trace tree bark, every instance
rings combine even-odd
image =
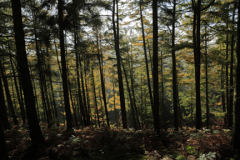
[[[233,137],[233,141],[234,147],[237,151],[238,157],[237,156],[238,160],[240,156],[240,123],[240,83],[236,83],[236,95],[235,112],[235,125]],[[240,12],[238,12],[237,32],[237,47],[236,51],[237,57],[237,61],[236,78],[236,82],[239,82],[240,80]],[[240,5],[238,5],[238,11],[240,11]]]
[[[148,87],[150,99],[152,110],[153,108],[153,101],[152,94],[151,83],[149,73],[148,59],[147,55],[146,46],[145,38],[144,27],[143,21],[142,10],[142,6],[143,0],[141,0],[140,3],[140,15],[141,21],[142,31],[143,43],[144,51],[145,59],[146,67],[147,77]]]
[[[116,34],[115,21],[115,0],[113,0],[113,11],[112,18],[113,24],[114,36],[115,44],[115,48],[117,59],[118,78],[119,86],[120,98],[121,110],[122,118],[123,128],[126,129],[127,129],[127,121],[126,112],[125,103],[124,92],[122,76],[121,63],[121,58],[119,50],[119,30],[118,13],[118,0],[116,0],[117,9],[117,32]]]
[[[35,145],[40,143],[44,143],[44,139],[38,123],[37,115],[35,105],[35,100],[33,92],[33,89],[31,81],[30,76],[27,57],[25,47],[24,33],[23,28],[21,10],[21,4],[20,0],[11,0],[12,4],[13,20],[14,24],[15,40],[17,52],[17,60],[19,68],[21,83],[23,89],[26,107],[26,110],[30,132],[30,136],[32,140],[32,144]]]
[[[179,125],[178,123],[179,119],[178,106],[178,95],[177,91],[178,93],[177,84],[177,76],[176,65],[175,48],[175,20],[176,4],[176,0],[174,0],[173,5],[173,11],[172,15],[173,13],[172,30],[172,71],[173,81],[172,79],[173,87],[173,98],[174,114],[174,126],[175,130],[179,131],[178,130]]]
[[[153,82],[154,102],[154,106],[152,110],[153,114],[154,124],[154,128],[157,135],[160,136],[160,131],[159,106],[159,96],[158,79],[158,15],[157,0],[154,0],[152,5],[153,13]]]
[[[18,122],[14,109],[11,97],[8,84],[7,79],[5,76],[5,71],[3,63],[2,65],[2,61],[0,58],[0,70],[2,77],[5,90],[7,101],[8,106],[11,112],[12,117],[13,119],[14,125],[18,125]]]
[[[230,72],[230,90],[229,105],[229,127],[232,127],[233,123],[233,98],[234,96],[233,75],[234,77],[233,72],[234,54],[234,43],[235,45],[234,38],[234,34],[232,34],[231,37],[231,57]],[[235,11],[236,1],[234,4],[233,16],[232,19],[233,23],[235,22]],[[233,24],[232,31],[234,32],[234,26]]]
[[[62,0],[58,0],[58,10],[59,20],[60,38],[61,56],[62,74],[63,87],[64,95],[64,100],[66,116],[67,124],[67,129],[68,131],[72,130],[71,113],[69,100],[68,87],[67,83],[68,83],[67,77],[66,64],[65,54],[64,41],[63,24],[63,4]]]

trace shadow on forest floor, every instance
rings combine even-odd
[[[234,154],[232,146],[230,144],[232,131],[228,129],[224,129],[217,126],[211,129],[198,130],[190,128],[179,131],[174,131],[170,129],[166,132],[162,131],[160,138],[157,138],[152,130],[139,130],[139,131],[119,129],[95,128],[74,129],[74,131],[70,134],[66,132],[66,128],[62,126],[58,127],[53,127],[49,130],[46,125],[41,125],[43,134],[45,138],[46,144],[43,146],[39,146],[36,150],[31,152],[29,132],[25,127],[15,127],[9,131],[5,131],[9,158],[15,160],[19,159],[44,160],[88,160],[92,159],[99,160],[123,160],[127,159],[132,160],[142,160],[150,159],[148,160],[163,159],[167,160],[174,159],[181,160],[200,159],[204,160],[219,159],[231,159]]]

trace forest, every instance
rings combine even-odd
[[[110,0],[0,0],[0,160],[87,160],[91,159],[102,160],[122,160],[126,159],[137,160],[156,160],[160,159],[169,160],[189,160],[193,159],[204,160],[222,159],[240,160],[240,82],[240,5],[239,0]]]

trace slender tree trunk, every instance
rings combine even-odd
[[[79,54],[79,58],[80,70],[81,79],[82,89],[83,99],[85,112],[86,114],[87,126],[91,125],[90,124],[90,116],[87,108],[87,104],[85,92],[84,83],[83,72],[82,74],[83,70],[82,72],[82,66],[80,56]]]
[[[8,84],[7,79],[5,76],[6,75],[5,73],[4,64],[3,66],[2,61],[0,58],[0,70],[2,77],[5,90],[7,100],[8,106],[11,112],[14,124],[14,125],[18,125],[18,122],[14,109],[11,97]]]
[[[62,0],[58,0],[58,10],[59,20],[60,38],[61,56],[62,74],[63,85],[64,97],[65,110],[66,114],[67,124],[67,130],[72,130],[71,113],[69,99],[68,89],[67,82],[68,82],[67,77],[66,65],[65,54],[64,42],[63,25],[63,4]]]
[[[231,57],[230,72],[230,90],[229,105],[229,127],[232,127],[233,125],[233,98],[234,96],[233,75],[234,77],[233,72],[234,54],[234,43],[235,45],[234,38],[234,34],[232,34],[231,39]],[[232,19],[233,23],[235,23],[235,11],[236,1],[234,4],[233,16]],[[233,25],[232,30],[234,33],[234,27]]]
[[[138,112],[136,104],[135,94],[134,89],[134,85],[133,70],[133,64],[132,66],[133,61],[132,56],[129,55],[129,52],[128,54],[129,58],[128,58],[130,62],[129,63],[130,74],[131,86],[132,94],[133,98],[133,102],[134,108],[136,112],[136,119],[138,126],[138,127],[136,128],[141,129],[141,125],[140,124]],[[132,55],[132,52],[131,53]]]
[[[142,6],[143,0],[141,0],[140,5],[140,13],[141,21],[142,31],[143,43],[144,51],[145,59],[146,67],[147,75],[148,87],[150,99],[151,105],[152,108],[153,106],[153,101],[152,94],[151,83],[149,73],[148,59],[147,55],[146,46],[145,38],[144,29],[143,19],[142,12]]]
[[[92,80],[93,86],[94,95],[95,105],[97,114],[98,124],[100,129],[100,126],[99,115],[98,111],[99,113],[97,103],[96,90],[95,86],[95,82],[94,78],[95,80],[94,76],[93,65],[92,66],[92,76],[93,82]]]
[[[225,80],[223,72],[224,64],[222,64],[221,73],[221,86],[222,94],[221,92],[222,100],[223,112],[225,112],[226,111],[225,106],[225,95],[223,90],[224,88],[224,78]],[[224,116],[224,124],[226,127],[226,116]]]
[[[128,93],[129,93],[130,104],[132,113],[133,119],[135,130],[138,130],[138,127],[136,121],[135,113],[133,105],[133,102],[130,89],[129,85],[126,71],[123,63],[122,62],[122,67],[125,75],[125,79],[127,84]]]
[[[126,112],[125,103],[124,92],[122,76],[121,65],[121,58],[119,50],[119,33],[118,10],[118,0],[116,0],[117,9],[117,32],[116,34],[115,21],[115,0],[113,0],[113,11],[112,18],[113,24],[114,36],[115,44],[115,48],[117,59],[118,76],[119,86],[120,98],[121,110],[122,118],[123,128],[126,129],[127,127],[127,121]]]
[[[205,35],[205,69],[206,73],[205,71],[206,76],[205,74],[206,82],[206,108],[207,114],[206,112],[207,122],[206,120],[207,124],[207,128],[209,128],[209,108],[208,93],[208,57],[207,53],[208,55],[207,50],[207,36]],[[206,29],[206,25],[205,27],[205,33],[206,35],[207,34]]]
[[[20,106],[22,121],[23,119],[23,124],[27,123],[26,122],[26,117],[25,113],[24,104],[23,104],[21,99],[20,96],[19,89],[17,83],[15,71],[12,60],[12,56],[10,54],[10,59],[11,65],[13,72],[14,82],[16,90],[17,94],[16,92],[18,100]]]
[[[229,127],[229,86],[228,81],[229,83],[228,78],[228,72],[229,68],[228,67],[229,64],[228,59],[230,58],[228,58],[229,42],[229,36],[227,32],[226,39],[226,100],[227,116],[227,123]],[[228,26],[228,21],[227,19],[226,25],[227,29],[229,25]],[[227,15],[229,14],[228,12]]]
[[[57,119],[57,126],[59,126],[59,121],[57,109],[55,98],[53,87],[52,80],[52,76],[50,73],[49,77],[50,81],[50,85],[51,91],[52,95],[51,93],[53,99],[52,102],[53,100],[54,112],[55,116]],[[50,72],[51,74],[51,68],[49,63],[48,68],[50,69],[48,69]]]
[[[158,15],[157,0],[154,0],[152,5],[153,13],[153,82],[154,102],[154,106],[152,112],[153,112],[154,126],[155,131],[159,137],[160,135],[160,131],[159,106],[159,98],[158,73]]]
[[[163,63],[162,58],[163,60],[162,52],[161,50],[161,85],[162,89],[161,98],[162,96],[161,101],[163,116],[163,120],[164,128],[165,132],[167,129],[166,122],[165,113],[164,98],[164,83],[163,79],[164,81],[163,76]]]
[[[98,34],[98,27],[97,30],[96,36],[97,40],[97,45],[98,58],[100,70],[101,81],[102,93],[104,102],[104,106],[106,115],[107,123],[108,127],[110,127],[108,113],[107,107],[106,96],[105,85],[103,71],[102,65],[103,61],[102,63],[100,57],[101,56],[103,55],[100,55],[99,43],[98,42],[99,41]]]
[[[178,95],[177,90],[178,92],[177,85],[177,75],[176,66],[175,49],[175,20],[176,0],[174,0],[173,5],[173,13],[172,30],[172,70],[173,82],[172,80],[173,86],[173,98],[174,114],[174,126],[175,130],[178,130],[179,125],[178,123],[179,119],[178,106]]]
[[[234,147],[236,150],[237,155],[236,159],[239,159],[240,157],[240,123],[240,83],[236,83],[236,95],[235,112],[235,125],[233,137],[233,141]],[[239,82],[240,80],[240,11],[240,5],[238,5],[238,14],[237,31],[237,47],[236,51],[237,57],[237,61],[236,78],[236,82]]]
[[[35,105],[35,100],[33,92],[33,89],[31,81],[30,76],[27,57],[25,47],[24,33],[23,28],[21,10],[21,4],[20,0],[11,0],[12,4],[13,20],[14,24],[15,40],[17,52],[17,58],[19,69],[21,81],[21,85],[23,86],[24,98],[25,98],[26,110],[30,132],[30,136],[32,140],[32,144],[35,145],[40,143],[44,143],[44,139],[38,123],[37,115]]]
[[[113,90],[114,102],[114,106],[115,118],[117,129],[118,127],[118,118],[116,109],[116,105],[115,94],[115,86],[113,81]],[[114,80],[114,75],[113,78]]]
[[[2,80],[4,78],[0,78],[0,123],[2,122],[4,129],[5,130],[9,130],[11,129],[8,119],[7,110],[5,102],[4,93],[3,91]],[[2,77],[3,77],[1,74],[0,75]]]

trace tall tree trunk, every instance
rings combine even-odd
[[[8,119],[7,110],[5,102],[4,93],[2,84],[2,80],[3,78],[0,78],[0,123],[2,122],[4,129],[5,130],[9,130],[11,129]],[[0,75],[2,77],[3,77],[1,74]]]
[[[167,128],[166,123],[165,113],[165,109],[164,106],[165,108],[164,103],[164,88],[163,73],[163,63],[162,58],[163,60],[162,52],[161,50],[161,85],[162,89],[161,92],[162,90],[161,94],[161,98],[162,96],[161,101],[162,108],[163,118],[164,129],[166,132]]]
[[[118,118],[116,108],[116,104],[115,93],[115,89],[114,80],[113,82],[113,90],[114,102],[114,106],[115,118],[117,129],[118,127]],[[114,75],[113,78],[114,79]]]
[[[153,82],[154,102],[154,106],[152,110],[153,114],[154,122],[154,128],[156,133],[160,136],[160,131],[159,106],[159,96],[158,79],[158,13],[157,0],[154,0],[152,5],[153,13]]]
[[[0,71],[3,78],[3,82],[5,90],[7,100],[8,106],[11,112],[14,124],[14,125],[18,125],[18,122],[14,109],[11,97],[8,84],[7,79],[5,76],[6,75],[5,73],[4,64],[3,66],[2,61],[0,58]]]
[[[234,38],[234,34],[232,34],[231,37],[231,57],[230,72],[230,90],[229,105],[229,127],[232,127],[233,123],[233,98],[234,94],[233,77],[234,76],[233,73],[233,67],[234,59],[233,61],[234,55],[234,43],[235,45]],[[234,4],[233,16],[232,19],[234,25],[235,22],[235,11],[236,1]],[[234,26],[233,24],[232,30],[234,33]]]
[[[235,148],[237,152],[237,156],[236,159],[239,159],[240,157],[240,124],[240,83],[236,83],[236,95],[235,112],[235,126],[234,130],[233,139],[234,148]],[[236,51],[237,57],[237,61],[236,78],[236,82],[239,82],[240,80],[240,11],[240,5],[238,5],[238,14],[237,31],[237,47]]]
[[[24,104],[23,104],[21,99],[20,96],[21,93],[19,93],[19,89],[17,83],[15,71],[12,60],[12,56],[10,54],[10,59],[11,65],[13,72],[14,82],[16,90],[17,94],[16,92],[18,100],[21,112],[21,115],[23,122],[24,125],[26,122],[26,117],[25,113]]]
[[[229,36],[227,32],[226,39],[226,100],[227,116],[227,123],[229,127],[229,91],[228,76],[228,72],[229,68],[228,66],[229,64],[228,59],[230,58],[228,58],[229,42]],[[227,29],[229,25],[228,22],[228,17],[227,19],[226,25]],[[227,15],[229,14],[228,12]]]
[[[135,113],[133,105],[133,102],[130,89],[129,85],[126,71],[123,63],[122,62],[122,67],[125,75],[125,79],[127,84],[127,87],[129,95],[129,99],[132,113],[133,119],[135,130],[138,130],[138,127],[136,121]]]
[[[99,43],[98,40],[99,42],[98,31],[98,27],[97,30],[96,36],[97,40],[97,46],[98,58],[100,70],[101,84],[103,98],[104,102],[104,106],[106,115],[107,123],[108,127],[110,127],[108,113],[107,107],[106,96],[105,85],[103,72],[102,63],[104,62],[101,62],[100,56],[102,56],[102,54],[100,55]]]
[[[67,123],[67,130],[72,130],[71,113],[69,99],[68,88],[67,81],[68,83],[67,77],[66,64],[65,53],[64,42],[63,25],[63,4],[62,0],[58,0],[58,10],[59,20],[60,38],[61,56],[62,74],[63,87],[64,95],[64,100],[65,108]]]
[[[147,75],[148,87],[150,99],[151,105],[153,108],[153,101],[152,94],[151,83],[149,73],[148,59],[147,55],[146,46],[145,38],[144,29],[143,19],[142,12],[142,6],[143,0],[141,0],[140,5],[140,16],[141,20],[142,32],[143,41],[144,53],[145,57],[146,69]]]
[[[52,100],[54,108],[54,113],[57,120],[57,126],[59,126],[59,121],[57,109],[55,98],[52,81],[51,68],[50,64],[48,64],[48,69],[50,72],[49,76],[50,84],[52,99]]]
[[[178,125],[179,127],[178,120],[179,122],[178,103],[178,95],[177,91],[178,93],[177,84],[177,75],[176,66],[175,49],[175,20],[176,4],[176,0],[174,0],[173,5],[173,11],[172,15],[173,13],[172,30],[172,71],[173,81],[172,79],[173,87],[173,98],[174,114],[174,126],[175,130],[178,130]]]
[[[79,54],[79,58],[80,70],[81,79],[82,89],[83,98],[85,113],[86,113],[87,125],[88,127],[90,124],[90,116],[87,108],[87,104],[85,92],[84,83],[83,72],[82,74],[83,71],[81,61],[80,56]]]
[[[76,28],[74,31],[74,44],[75,52],[76,60],[76,64],[77,80],[78,96],[80,107],[81,112],[83,119],[84,126],[88,126],[88,125],[85,112],[84,107],[83,101],[82,99],[82,95],[80,82],[79,65],[79,60],[80,62],[79,57],[80,57],[77,46],[77,40],[78,38]],[[76,25],[76,21],[75,23],[76,19],[74,22],[75,26]]]
[[[207,50],[207,38],[206,33],[207,35],[206,29],[206,25],[205,27],[205,69],[206,73],[205,71],[206,89],[206,108],[207,114],[206,112],[207,122],[206,120],[207,124],[207,128],[209,128],[209,108],[208,93],[208,57],[207,53],[208,55]]]
[[[44,139],[38,123],[37,115],[35,105],[35,100],[33,92],[33,89],[31,81],[30,76],[27,57],[25,47],[24,33],[23,28],[21,10],[21,4],[20,0],[11,0],[12,4],[13,20],[14,24],[15,40],[17,52],[17,60],[19,68],[20,76],[21,80],[21,84],[23,88],[24,95],[26,107],[26,110],[30,132],[30,136],[32,140],[32,144],[35,145],[40,143],[44,143]]]
[[[96,91],[95,84],[95,80],[94,76],[93,65],[92,66],[92,77],[93,81],[92,79],[93,86],[94,96],[95,104],[97,115],[98,123],[100,129],[99,113],[97,112],[99,112],[98,110],[97,101]]]
[[[225,112],[226,111],[225,106],[225,95],[223,90],[224,88],[224,78],[225,80],[223,72],[224,64],[222,64],[221,73],[221,88],[222,94],[221,92],[222,100],[223,112]],[[226,127],[226,116],[224,116],[224,124]]]
[[[117,32],[116,34],[115,21],[115,0],[113,0],[113,12],[112,16],[113,26],[114,34],[115,48],[117,59],[118,78],[119,86],[120,98],[121,110],[122,118],[123,128],[126,129],[127,127],[127,121],[126,112],[125,103],[124,92],[122,76],[121,65],[121,58],[119,50],[119,26],[118,9],[118,0],[116,0],[117,9]]]
[[[197,38],[196,49],[194,53],[195,61],[195,70],[196,92],[196,129],[201,129],[202,127],[201,109],[201,103],[200,86],[200,68],[201,64],[200,59],[201,55],[200,57],[201,52],[200,43],[201,43],[200,38],[201,35],[200,34],[201,10],[201,0],[198,0],[197,8],[195,9],[196,11],[197,29]]]

